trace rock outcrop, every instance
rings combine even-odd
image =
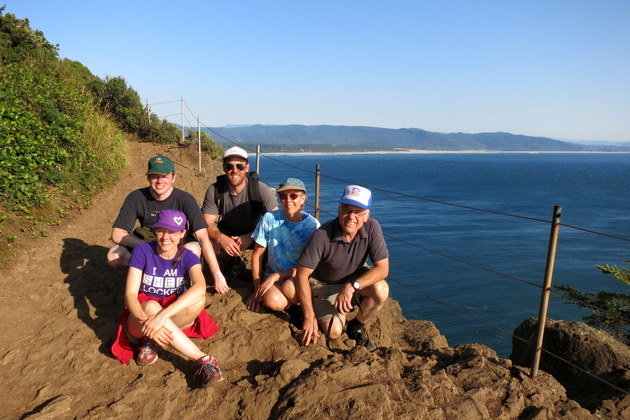
[[[614,338],[604,331],[595,329],[581,322],[548,320],[545,325],[542,354],[539,366],[543,370],[551,374],[566,388],[568,396],[590,410],[599,412],[605,415],[623,418],[630,418],[630,355],[630,347]],[[532,318],[521,323],[514,332],[515,336],[523,338],[525,342],[516,338],[513,339],[513,349],[510,359],[517,365],[530,366],[537,329],[538,318]]]

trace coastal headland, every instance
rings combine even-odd
[[[101,192],[89,209],[77,209],[46,237],[34,238],[28,247],[17,250],[17,256],[5,270],[5,287],[0,297],[0,312],[6,328],[0,338],[0,358],[3,370],[0,392],[6,396],[0,412],[7,419],[202,417],[258,419],[330,418],[409,419],[594,419],[598,417],[567,397],[565,388],[545,371],[530,379],[529,370],[497,356],[495,350],[473,343],[452,347],[429,320],[405,320],[397,303],[391,299],[376,319],[368,325],[370,337],[379,347],[372,353],[345,338],[304,348],[299,345],[299,326],[291,324],[286,313],[252,313],[243,304],[251,292],[249,272],[231,283],[232,291],[221,296],[208,287],[207,310],[222,330],[209,340],[197,340],[198,345],[218,358],[227,379],[206,389],[198,388],[193,365],[175,353],[161,352],[159,361],[152,366],[122,365],[111,356],[109,348],[122,309],[125,272],[108,268],[105,260],[112,223],[127,192],[146,185],[146,159],[158,153],[170,155],[176,163],[176,185],[200,198],[221,167],[219,162],[203,161],[204,172],[198,173],[196,155],[185,146],[129,142],[132,163],[117,184]],[[610,419],[627,418],[630,396],[604,403],[598,414]]]

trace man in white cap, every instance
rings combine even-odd
[[[253,246],[253,240],[251,235],[262,215],[268,211],[277,210],[278,206],[274,195],[266,184],[260,181],[256,173],[250,173],[247,152],[239,147],[231,147],[224,152],[223,159],[223,167],[225,174],[217,177],[217,181],[207,189],[202,208],[203,215],[208,225],[208,233],[210,238],[214,243],[217,255],[226,254],[233,257],[241,256],[242,251]]]
[[[371,350],[376,347],[370,342],[364,323],[380,310],[389,296],[389,286],[385,280],[389,272],[388,251],[380,225],[376,220],[370,218],[370,209],[372,198],[370,190],[357,185],[349,185],[344,190],[338,209],[338,217],[324,224],[313,233],[298,262],[297,279],[297,296],[302,308],[303,315],[302,344],[307,346],[312,343],[317,343],[320,328],[330,340],[339,337],[346,323],[345,314],[353,310],[353,297],[360,299],[359,310],[353,321],[348,322],[346,331],[349,338]],[[373,265],[372,269],[365,264],[368,257]]]

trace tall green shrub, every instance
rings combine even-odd
[[[8,201],[8,208],[27,212],[30,206],[42,204],[47,201],[50,187],[63,183],[66,177],[65,164],[70,153],[81,139],[82,117],[87,102],[87,98],[68,88],[58,76],[50,70],[52,66],[42,65],[41,61],[36,60],[3,65],[0,74],[0,163],[0,194]]]

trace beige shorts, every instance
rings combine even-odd
[[[345,314],[341,314],[335,309],[334,304],[338,294],[340,292],[347,282],[336,284],[330,284],[324,283],[312,277],[309,280],[311,287],[312,300],[314,312],[319,323],[328,322],[335,316],[345,317]],[[370,269],[366,264],[351,278],[347,280],[351,282],[365,273],[365,271]],[[360,298],[360,292],[355,290],[355,297]]]

